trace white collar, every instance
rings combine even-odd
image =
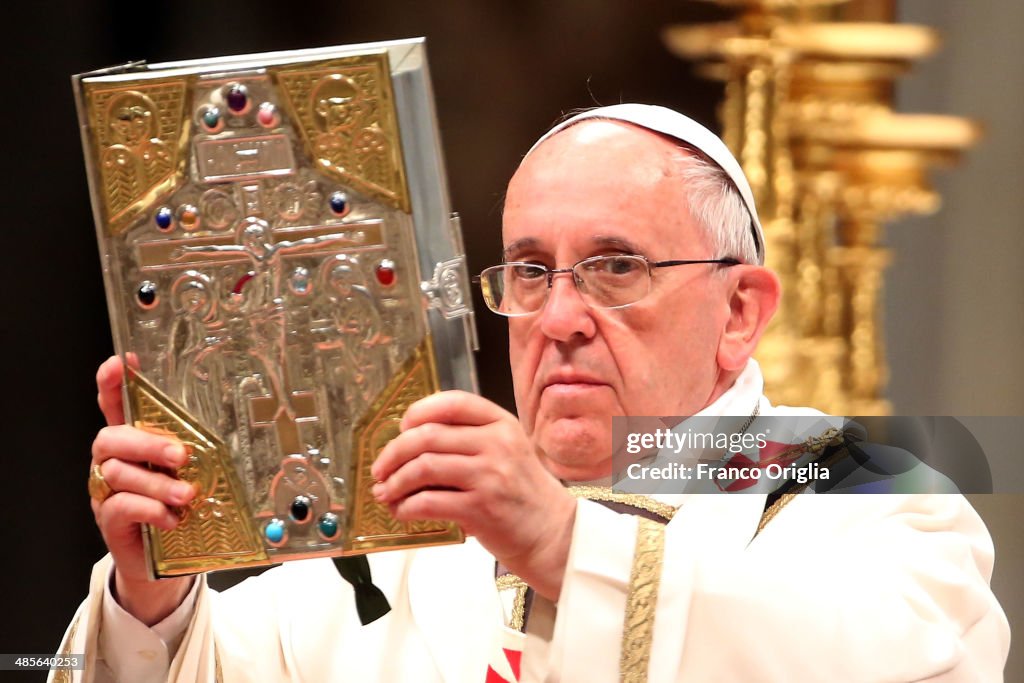
[[[771,405],[763,395],[764,381],[759,365],[755,359],[749,358],[743,370],[731,386],[709,405],[696,413],[693,417],[722,417],[729,416],[740,418],[754,414],[755,410],[762,414],[766,409],[770,409]],[[678,509],[694,494],[686,493],[652,493],[647,496],[657,501],[670,505]]]
[[[745,367],[732,385],[713,402],[694,415],[701,417],[730,416],[743,416],[752,414],[756,407],[763,409],[771,406],[763,395],[764,380],[759,365],[755,359],[749,358]]]

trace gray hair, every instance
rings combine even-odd
[[[712,250],[712,258],[734,258],[744,263],[757,264],[758,258],[750,212],[726,171],[712,161],[701,151],[686,143],[674,141],[678,146],[679,153],[674,156],[692,217],[709,234]]]
[[[654,129],[625,119],[627,124],[648,129],[677,146],[673,158],[692,217],[709,234],[712,250],[712,258],[735,258],[743,263],[756,264],[760,262],[751,213],[728,172],[701,150],[695,146]],[[588,120],[620,122],[624,120],[599,114]],[[566,113],[566,120],[591,110],[583,109]],[[550,130],[526,155],[550,134]],[[580,122],[569,123],[569,127],[576,126]]]

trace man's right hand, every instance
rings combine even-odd
[[[149,469],[149,465],[174,470],[185,464],[188,458],[185,447],[178,441],[124,424],[122,393],[123,365],[119,357],[110,357],[97,371],[98,404],[108,424],[97,434],[92,447],[92,465],[99,465],[104,479],[113,491],[103,502],[91,501],[95,519],[115,564],[115,589],[118,602],[128,612],[149,627],[163,620],[180,604],[190,589],[192,576],[154,580],[148,579],[140,524],[147,523],[162,529],[174,529],[180,520],[168,506],[181,506],[195,496],[193,486],[159,471]]]

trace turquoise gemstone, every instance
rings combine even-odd
[[[337,516],[332,513],[325,513],[320,518],[318,522],[318,527],[322,536],[327,539],[331,539],[338,533],[338,523]]]
[[[265,535],[268,541],[273,544],[281,543],[283,541],[285,532],[285,524],[282,520],[274,518],[265,526]]]

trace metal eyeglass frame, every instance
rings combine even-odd
[[[488,272],[512,266],[526,266],[539,269],[547,276],[547,285],[543,301],[535,310],[521,313],[510,313],[497,310],[492,306],[488,296],[483,296],[488,309],[497,314],[506,317],[521,317],[534,314],[542,310],[548,299],[555,274],[572,273],[574,285],[587,306],[610,310],[624,308],[637,303],[650,293],[650,286],[645,294],[633,301],[615,306],[604,306],[593,304],[588,300],[587,293],[579,288],[585,283],[575,270],[581,265],[614,258],[629,258],[643,262],[647,268],[648,286],[653,277],[652,269],[657,268],[702,264],[716,264],[728,267],[743,264],[740,260],[730,257],[716,259],[651,261],[644,256],[636,254],[607,254],[588,257],[579,261],[569,268],[550,269],[541,264],[528,262],[507,262],[486,268],[471,280],[480,285]]]

